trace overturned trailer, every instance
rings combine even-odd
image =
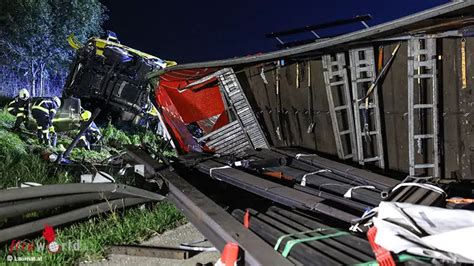
[[[387,202],[400,202],[447,208],[452,196],[472,197],[472,190],[455,184],[443,185],[454,180],[473,181],[474,161],[472,114],[474,110],[473,83],[470,67],[474,51],[472,33],[474,1],[456,1],[387,23],[332,38],[316,40],[312,43],[269,53],[239,58],[174,66],[156,72],[150,76],[156,84],[155,95],[162,121],[180,155],[166,167],[145,156],[136,156],[157,172],[169,189],[169,197],[220,251],[228,241],[238,242],[248,264],[275,264],[275,250],[291,264],[349,264],[371,262],[375,258],[380,265],[394,265],[407,260],[400,251],[386,264],[391,252],[382,251],[374,241],[376,231],[370,222],[375,208]],[[443,251],[429,249],[445,257],[439,261],[454,263],[464,260]],[[269,246],[262,246],[254,237],[262,238]]]
[[[333,38],[318,40],[313,43],[270,53],[226,60],[187,64],[171,67],[157,72],[158,83],[155,93],[164,122],[182,153],[193,151],[235,155],[244,154],[247,148],[300,147],[329,158],[336,158],[383,172],[421,177],[474,179],[474,131],[472,115],[474,111],[473,78],[470,66],[473,59],[473,1],[456,1],[400,19]],[[372,92],[367,92],[393,54],[393,61]]]

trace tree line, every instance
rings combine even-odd
[[[78,40],[84,43],[90,37],[99,35],[103,33],[102,24],[107,19],[105,6],[101,4],[99,0],[1,0],[0,5],[0,81],[1,95],[13,95],[23,87],[28,89],[33,96],[43,96],[47,94],[58,94],[64,85],[56,81],[64,81],[68,71],[68,66],[75,52],[68,44],[66,39],[70,34],[74,34]],[[11,79],[16,79],[13,83]]]

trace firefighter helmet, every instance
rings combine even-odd
[[[25,89],[21,89],[19,92],[19,98],[22,100],[28,100],[30,96],[28,90]]]
[[[91,117],[91,112],[86,110],[85,111],[81,113],[81,119],[84,121],[88,121]]]
[[[59,108],[61,105],[61,101],[59,97],[55,96],[53,99],[53,100],[57,106]]]

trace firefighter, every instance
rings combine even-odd
[[[14,100],[10,102],[7,106],[7,111],[11,114],[17,117],[14,125],[12,129],[14,131],[20,131],[20,128],[21,124],[26,122],[28,118],[29,112],[30,96],[28,90],[24,89],[21,89],[18,96],[14,98]]]
[[[56,134],[52,122],[55,115],[61,104],[61,100],[57,97],[49,98],[40,98],[35,100],[31,109],[32,115],[37,123],[37,133],[40,143],[44,143],[49,146],[55,146],[56,142]],[[52,141],[51,143],[50,134],[52,137]]]
[[[88,150],[90,150],[92,145],[93,146],[97,144],[98,144],[102,136],[100,131],[96,124],[93,121],[89,126],[87,130],[85,131],[83,136],[81,136],[77,145],[78,147],[82,147]],[[84,110],[81,114],[81,127],[90,120],[91,116],[91,112],[86,110]]]
[[[158,131],[159,118],[158,117],[158,111],[155,106],[151,103],[147,103],[142,109],[142,112],[134,118],[133,124],[136,125],[144,127],[148,129],[150,129],[156,132]]]

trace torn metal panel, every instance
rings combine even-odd
[[[157,90],[157,100],[161,107],[166,126],[174,133],[174,138],[177,142],[180,153],[207,151],[221,155],[234,154],[243,154],[246,149],[268,148],[268,144],[249,103],[235,74],[231,68],[218,70],[214,69],[191,70],[185,74],[170,72],[160,76],[160,81]]]

